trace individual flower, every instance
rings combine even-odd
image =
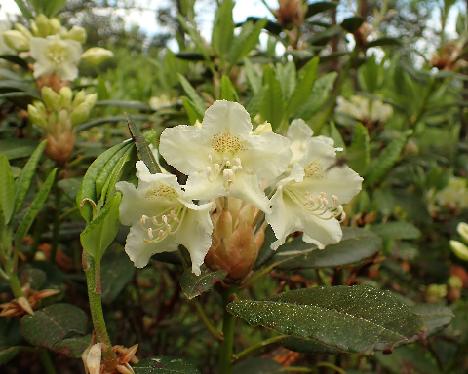
[[[291,156],[288,139],[272,132],[254,133],[249,113],[239,103],[222,100],[218,100],[206,111],[201,127],[182,125],[167,129],[162,133],[160,143],[160,153],[169,164],[188,176],[185,190],[190,198],[200,200],[210,200],[223,196],[229,196],[238,198],[252,204],[264,212],[270,211],[269,201],[262,190],[272,183],[287,169]]]
[[[9,22],[4,20],[0,20],[0,55],[10,55],[13,53],[13,49],[7,45],[5,38],[3,34],[4,32],[9,30],[10,28],[10,24]]]
[[[391,105],[383,103],[381,100],[371,98],[361,95],[352,95],[348,100],[340,96],[337,99],[337,104],[336,111],[351,117],[366,124],[379,123],[384,123],[393,115],[393,109]]]
[[[466,179],[459,177],[451,176],[449,179],[448,185],[443,189],[435,194],[432,192],[429,193],[429,198],[435,201],[436,205],[458,210],[464,209],[468,207],[468,191]]]
[[[318,244],[319,249],[329,244],[339,242],[342,236],[339,220],[344,217],[342,205],[349,202],[361,189],[363,179],[349,167],[336,165],[336,150],[331,139],[323,136],[311,137],[312,133],[304,122],[295,122],[288,135],[292,137],[293,158],[296,162],[292,166],[290,173],[277,184],[277,189],[271,200],[272,212],[265,215],[266,219],[274,231],[277,241],[272,244],[272,248],[276,249],[285,242],[288,236],[295,231],[303,231],[303,242]],[[310,134],[301,138],[295,135],[301,134]]]
[[[120,208],[120,219],[123,225],[131,226],[124,249],[137,268],[141,268],[147,265],[151,256],[157,253],[175,251],[180,243],[184,245],[190,254],[192,262],[192,273],[199,275],[201,266],[212,242],[213,225],[210,215],[213,204],[195,205],[187,198],[178,183],[175,175],[164,173],[151,174],[143,162],[138,161],[136,165],[137,169],[138,186],[123,181],[116,184],[116,188],[122,192],[123,196]]]
[[[38,78],[42,76],[56,74],[63,80],[70,81],[74,80],[78,75],[78,65],[82,51],[81,44],[75,40],[67,39],[61,39],[55,35],[44,38],[32,37],[30,41],[30,55],[35,59],[34,68],[34,77]]]

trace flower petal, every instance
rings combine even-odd
[[[192,200],[208,201],[228,194],[224,186],[224,178],[220,175],[210,181],[205,173],[197,173],[189,175],[189,176],[184,187],[185,191],[185,198]]]
[[[257,175],[262,185],[268,186],[288,168],[292,155],[290,148],[290,143],[289,139],[281,135],[272,132],[269,132],[258,135],[251,135],[246,139],[247,149],[242,151],[241,158],[243,162],[242,166],[248,170],[254,171]]]
[[[174,239],[173,235],[158,243],[149,243],[145,242],[146,232],[141,224],[137,223],[131,227],[126,241],[125,250],[129,257],[137,268],[141,268],[147,265],[151,256],[158,253],[167,252],[171,252],[177,250],[177,244]]]
[[[213,224],[211,219],[210,212],[212,208],[212,204],[205,204],[197,207],[197,209],[187,209],[186,213],[179,229],[176,234],[176,242],[185,246],[190,254],[192,265],[192,271],[197,277],[201,273],[200,268],[204,261],[204,259],[210,248],[212,243]]]
[[[206,132],[201,129],[190,126],[181,125],[173,128],[166,128],[161,135],[160,141],[159,152],[163,156],[167,163],[171,165],[184,174],[189,175],[196,171],[205,170],[210,166],[209,155],[211,151],[210,139]]]
[[[275,250],[281,245],[284,244],[289,235],[294,232],[301,229],[301,225],[298,212],[296,212],[297,208],[288,198],[284,193],[283,189],[280,186],[271,199],[271,204],[272,206],[271,213],[266,213],[265,218],[272,228],[276,237],[278,240],[271,244],[271,248]]]
[[[303,227],[303,241],[307,243],[312,243],[317,244],[318,247],[322,249],[328,244],[337,243],[342,239],[342,231],[338,220],[334,219],[327,219],[329,220],[322,219],[314,215],[304,212],[301,220]]]
[[[258,179],[256,175],[247,173],[242,171],[235,174],[229,192],[229,196],[235,197],[243,200],[255,206],[259,209],[268,214],[271,210],[269,201],[264,192],[260,189]]]
[[[125,181],[121,181],[116,184],[116,189],[122,193],[122,198],[119,209],[120,220],[123,225],[130,226],[132,225],[140,219],[142,214],[147,210],[147,207],[144,200],[139,192],[133,184]]]
[[[217,100],[214,104],[207,109],[204,116],[202,124],[202,128],[212,135],[219,133],[228,132],[233,135],[248,135],[253,129],[250,116],[244,107],[240,103],[223,100]]]

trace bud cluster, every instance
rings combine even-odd
[[[65,163],[69,158],[74,147],[75,137],[73,127],[85,121],[89,118],[90,113],[96,102],[97,98],[97,94],[86,94],[83,90],[74,95],[69,87],[62,87],[58,93],[48,87],[44,87],[41,91],[42,97],[42,101],[36,101],[32,104],[28,104],[28,112],[31,123],[45,131],[48,142],[46,151],[49,157],[61,164]]]

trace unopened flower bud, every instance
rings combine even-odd
[[[468,224],[464,222],[460,222],[457,226],[457,230],[458,234],[462,237],[464,241],[468,243]]]
[[[60,30],[61,25],[59,19],[50,19],[45,16],[41,14],[41,15],[37,16],[35,20],[31,22],[30,26],[32,31],[35,36],[42,37],[46,37],[50,35],[56,35]]]
[[[32,36],[31,32],[25,26],[20,23],[16,23],[15,25],[15,29],[18,31],[25,37],[29,40]]]
[[[94,47],[89,49],[82,54],[81,59],[82,60],[92,65],[98,65],[104,61],[112,57],[113,57],[113,53],[111,51],[101,48]]]
[[[72,92],[70,88],[66,86],[64,87],[62,87],[59,92],[60,98],[60,107],[63,108],[67,108],[67,109],[71,107],[72,99]]]
[[[47,137],[47,143],[45,152],[49,158],[55,161],[60,165],[64,165],[69,159],[72,153],[74,147],[75,141],[75,135],[72,129],[56,133],[49,133]]]
[[[87,95],[84,101],[73,109],[71,113],[71,119],[72,125],[76,125],[83,122],[87,120],[91,111],[94,106],[97,99],[97,95],[93,94],[89,95]]]
[[[460,259],[466,261],[468,261],[468,247],[463,243],[454,240],[450,240],[449,243],[453,253]]]
[[[29,104],[27,108],[30,121],[33,124],[44,129],[47,128],[47,122],[46,118],[36,106]]]
[[[72,103],[72,106],[75,107],[81,104],[85,99],[87,95],[86,95],[85,91],[79,91],[75,96]]]
[[[3,33],[3,37],[5,42],[7,46],[19,52],[21,52],[29,50],[29,41],[20,31],[16,30],[8,30]]]
[[[46,107],[50,110],[59,110],[60,108],[60,95],[58,94],[53,90],[49,87],[43,87],[41,91],[41,93],[44,103],[45,101]]]
[[[74,40],[82,44],[86,42],[87,37],[87,33],[86,31],[83,27],[77,26],[73,26],[71,29],[63,33],[62,36],[65,39],[69,39]]]

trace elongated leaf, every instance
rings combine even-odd
[[[120,225],[119,218],[119,207],[121,199],[121,194],[117,193],[106,204],[99,212],[97,217],[90,222],[80,236],[81,243],[85,251],[97,261],[99,261],[107,248],[113,241],[117,234]]]
[[[22,205],[25,197],[30,187],[32,179],[40,159],[44,151],[46,145],[46,141],[42,141],[34,151],[31,156],[26,163],[21,172],[19,177],[16,182],[16,186],[15,207],[14,211],[18,212]]]
[[[378,183],[396,163],[399,160],[400,154],[404,147],[406,143],[408,136],[406,135],[392,141],[369,166],[369,171],[366,177],[366,182],[370,185],[374,185]]]
[[[366,127],[361,124],[357,124],[354,129],[352,142],[350,146],[346,149],[346,156],[348,164],[356,171],[362,175],[364,175],[367,169],[370,162],[370,139],[368,131]]]
[[[234,101],[238,101],[239,99],[238,95],[231,81],[227,76],[223,75],[221,79],[221,81],[220,98],[225,100]]]
[[[331,72],[317,79],[313,86],[312,92],[308,98],[304,99],[301,106],[297,109],[295,117],[297,118],[301,118],[305,120],[309,119],[312,115],[321,110],[328,99],[330,95],[335,80],[337,75],[336,72]]]
[[[343,240],[336,244],[329,245],[323,250],[318,249],[307,253],[302,256],[295,256],[289,261],[283,262],[278,266],[282,269],[295,269],[318,268],[344,266],[360,262],[372,256],[381,248],[382,240],[376,235],[368,230],[356,228],[343,228]],[[272,261],[277,261],[288,256],[288,252],[280,252]]]
[[[183,293],[186,298],[190,300],[211,289],[212,289],[216,282],[223,280],[226,276],[226,272],[220,270],[218,271],[212,271],[204,267],[202,269],[202,273],[198,276],[194,275],[191,271],[191,269],[186,269],[182,275],[179,282]]]
[[[187,80],[186,78],[179,74],[178,73],[179,81],[184,91],[194,104],[197,111],[202,117],[205,111],[205,105],[203,100],[198,94],[192,86]]]
[[[418,239],[422,233],[411,223],[402,221],[396,222],[390,222],[374,225],[372,227],[372,231],[374,232],[384,239],[389,240],[407,240]]]
[[[183,96],[182,99],[182,103],[190,123],[193,124],[198,120],[198,121],[202,121],[203,117],[203,114],[198,111],[195,104],[187,97]]]
[[[96,180],[101,170],[112,157],[122,148],[126,146],[125,142],[116,145],[103,152],[89,167],[84,177],[79,191],[76,196],[76,204],[79,209],[82,216],[87,222],[90,222],[93,216],[93,210],[90,204],[86,202],[85,198],[91,200],[97,204],[98,199],[96,185]]]
[[[113,248],[104,255],[102,259],[101,266],[102,297],[102,299],[105,304],[109,304],[113,302],[123,289],[132,279],[135,273],[135,267],[121,247],[119,245],[117,249]]]
[[[337,3],[330,1],[319,1],[308,4],[308,10],[307,8],[306,18],[309,18],[317,14],[336,8],[337,4]]]
[[[45,181],[35,196],[31,204],[28,208],[24,216],[21,220],[15,235],[15,240],[18,242],[26,235],[34,220],[41,209],[42,209],[46,202],[51,189],[54,183],[57,172],[57,170],[55,167],[49,174]]]
[[[4,347],[0,348],[0,366],[3,365],[7,363],[20,353],[22,348],[21,346],[14,346],[12,347]]]
[[[129,121],[129,127],[137,147],[138,155],[141,161],[143,161],[146,166],[150,172],[150,173],[154,174],[160,171],[159,166],[152,151],[149,146],[148,142],[142,134],[137,126],[133,122]]]
[[[128,116],[111,116],[113,117],[98,118],[79,125],[76,128],[77,131],[84,131],[100,125],[105,125],[115,123],[126,123],[128,119]],[[140,114],[134,114],[130,117],[132,117],[132,121],[139,122],[146,121],[150,118],[148,115]]]
[[[413,313],[408,305],[402,302],[400,298],[388,291],[382,291],[366,285],[346,286],[322,287],[289,291],[264,301],[242,300],[232,302],[227,307],[228,311],[234,315],[244,319],[251,324],[264,326],[282,333],[305,339],[313,339],[322,344],[348,352],[369,353],[376,350],[390,350],[401,344],[408,343],[416,339],[423,330],[423,322],[420,317]]]
[[[24,69],[29,69],[28,64],[28,62],[24,59],[17,55],[0,55],[0,59],[3,59],[18,65]]]
[[[97,101],[96,106],[110,106],[124,108],[135,109],[145,111],[151,111],[151,109],[148,104],[144,103],[140,101],[132,100],[99,100],[101,101]]]
[[[9,162],[6,156],[0,153],[0,210],[3,215],[2,221],[7,225],[11,217],[14,210],[15,198],[15,186],[14,179],[11,167]]]
[[[271,123],[273,129],[278,129],[282,122],[284,114],[284,101],[281,86],[272,68],[267,65],[264,74],[265,85],[262,98],[260,105],[260,113],[263,118],[264,119]]]
[[[243,25],[240,34],[235,37],[233,41],[232,45],[229,51],[229,60],[232,64],[236,63],[246,56],[254,49],[258,42],[260,33],[262,29],[266,24],[266,20],[260,20],[254,23],[252,22],[248,22]]]
[[[9,160],[13,160],[22,158],[29,157],[36,147],[37,147],[38,143],[37,141],[26,139],[12,139],[7,139],[9,140],[1,139],[0,142],[0,153],[5,155]]]
[[[105,185],[108,180],[109,176],[114,168],[117,164],[128,151],[128,150],[134,146],[134,143],[127,143],[124,147],[120,148],[105,164],[99,171],[98,175],[95,181],[97,195],[100,196],[104,185]]]
[[[299,72],[297,84],[289,101],[287,111],[288,115],[293,116],[296,114],[296,110],[301,106],[306,98],[309,97],[312,92],[317,73],[319,58],[315,57],[310,60],[307,63]]]
[[[373,40],[366,45],[367,48],[377,47],[394,46],[401,46],[402,44],[401,40],[397,39],[398,38],[387,37],[384,37]]]
[[[342,28],[351,33],[353,33],[362,25],[365,20],[361,17],[352,17],[344,19],[340,24]]]
[[[132,366],[136,374],[198,374],[200,373],[195,366],[190,363],[179,358],[172,357],[168,356],[158,356],[160,357],[149,358],[141,360],[136,364]]]
[[[212,35],[212,43],[215,50],[220,56],[224,56],[228,53],[232,43],[233,34],[234,30],[234,23],[232,15],[234,4],[233,0],[223,0],[218,7],[216,11]]]
[[[76,348],[76,343],[69,340],[73,338],[83,337],[86,333],[88,320],[86,314],[80,309],[73,305],[60,303],[49,306],[37,311],[31,316],[26,316],[21,319],[20,324],[20,331],[25,340],[33,346],[45,348],[65,354],[71,353],[71,347],[67,347],[67,342]]]

